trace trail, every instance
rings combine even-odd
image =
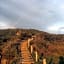
[[[27,44],[28,41],[27,40],[23,42],[21,42],[20,46],[21,44],[21,64],[34,64],[34,61],[28,49]]]

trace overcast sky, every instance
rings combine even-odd
[[[16,28],[14,27],[21,28],[27,28],[38,29],[44,31],[46,31],[52,33],[64,33],[64,0],[0,0],[0,29],[11,28]]]

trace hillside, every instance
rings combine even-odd
[[[7,29],[7,30],[0,30],[0,53],[3,47],[3,44],[5,46],[5,42],[6,44],[9,44],[7,43],[9,40],[13,40],[13,36],[15,39],[16,37],[19,38],[20,40],[24,40],[31,37],[31,36],[35,35],[36,37],[33,41],[31,41],[35,47],[39,54],[39,55],[42,55],[43,54],[43,57],[46,57],[48,60],[47,60],[48,63],[50,61],[51,58],[53,59],[53,62],[57,63],[59,59],[60,56],[63,56],[64,57],[64,35],[61,34],[50,34],[42,31],[34,30],[34,29]],[[16,36],[17,32],[20,32],[20,34],[19,37]],[[14,36],[15,36],[15,37]],[[13,49],[13,48],[12,49]]]
[[[44,32],[40,32],[42,33],[38,33],[36,36],[36,37],[32,42],[37,51],[38,51],[39,55],[40,55],[44,54],[43,55],[44,58],[45,56],[48,60],[46,61],[49,62],[52,57],[53,61],[54,63],[55,61],[55,64],[57,63],[58,64],[59,58],[60,56],[64,57],[64,35],[60,34],[51,34]],[[42,57],[42,56],[41,56],[41,57]]]

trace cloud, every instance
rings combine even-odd
[[[51,24],[53,27],[55,23],[58,24],[58,22],[64,23],[63,20],[64,22],[64,0],[0,0],[0,22],[4,21],[2,22],[7,23],[9,23],[6,25],[15,26],[19,28],[32,28],[46,31],[50,32],[49,26],[50,28]]]

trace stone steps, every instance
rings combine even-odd
[[[22,44],[21,42],[21,60],[20,64],[34,64],[34,61],[29,51],[27,46],[27,42],[23,42]]]

